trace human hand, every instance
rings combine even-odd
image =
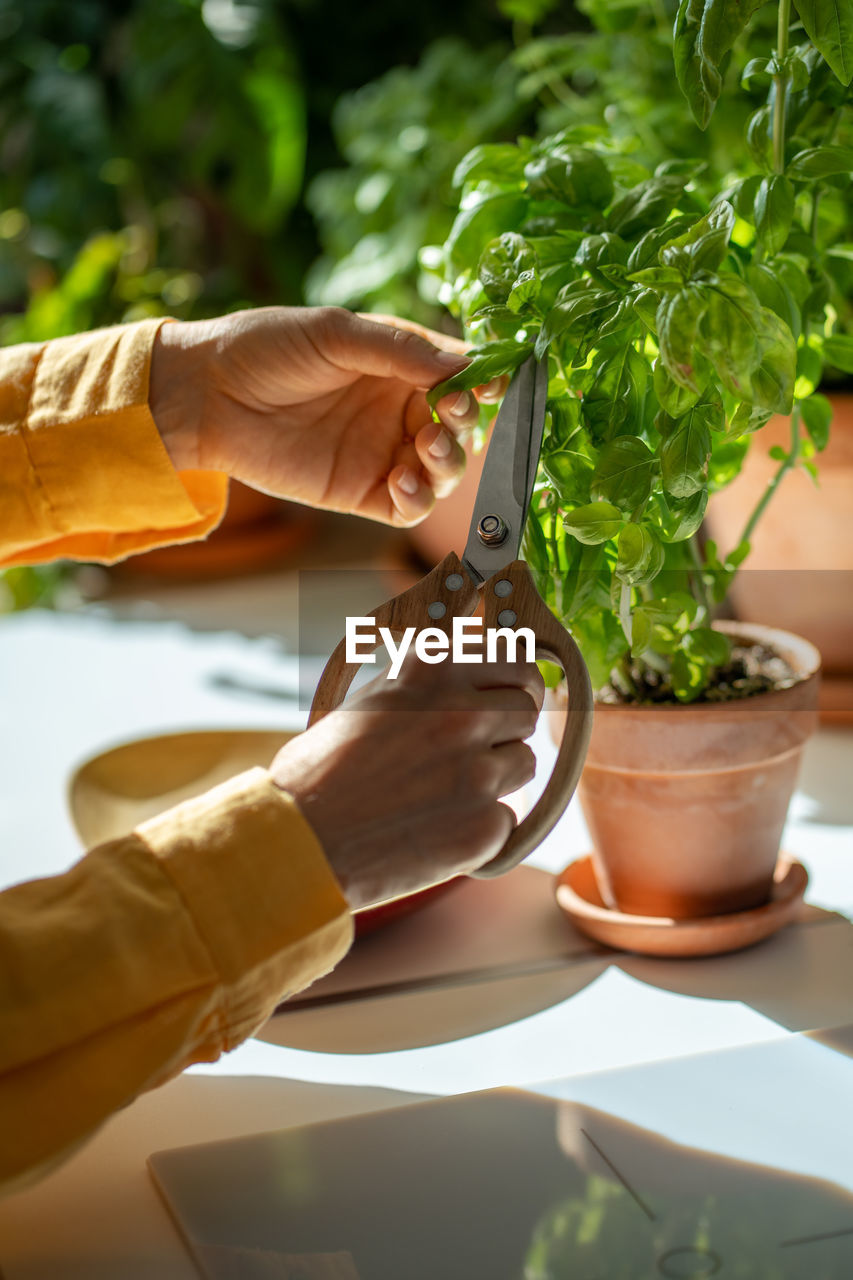
[[[463,342],[390,317],[369,318],[336,308],[271,307],[231,314],[214,320],[165,324],[159,332],[153,353],[149,399],[154,418],[176,468],[220,470],[260,490],[317,507],[357,514],[387,523],[409,527],[425,517],[435,501],[456,486],[466,460],[459,439],[479,417],[475,395],[464,390],[447,396],[436,406],[443,425],[433,422],[424,392],[466,365]],[[498,379],[477,391],[481,400],[497,400],[504,391],[505,379]]]
[[[532,779],[535,768],[533,752],[523,741],[532,734],[544,697],[544,682],[534,663],[442,664],[436,668],[409,657],[394,683],[381,676],[280,751],[270,769],[274,783],[292,795],[318,838],[353,911],[474,870],[499,852],[515,824],[514,813],[498,799]]]

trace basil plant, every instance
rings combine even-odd
[[[545,598],[579,641],[597,689],[611,684],[624,698],[639,699],[650,683],[683,703],[707,695],[730,658],[730,639],[711,627],[712,615],[748,552],[752,530],[785,473],[799,466],[815,474],[814,457],[827,443],[832,408],[816,390],[825,369],[853,373],[853,338],[834,333],[848,300],[836,295],[837,265],[853,256],[849,206],[853,157],[848,83],[853,71],[853,28],[828,22],[836,0],[800,0],[799,23],[781,0],[776,48],[747,64],[741,82],[758,102],[727,181],[710,194],[689,160],[665,161],[650,173],[598,128],[571,125],[549,136],[473,148],[456,169],[459,212],[442,252],[443,299],[459,317],[473,344],[471,366],[448,382],[461,389],[511,371],[532,354],[549,362],[549,400],[539,478],[528,521],[525,554]],[[740,0],[682,0],[675,23],[673,84],[660,93],[683,91],[699,125],[708,126],[725,85],[730,55],[757,3]],[[778,468],[734,551],[725,558],[699,535],[709,495],[736,477],[752,439],[773,414],[790,415],[790,444],[773,452]]]

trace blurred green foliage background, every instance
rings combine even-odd
[[[708,133],[698,130],[674,81],[671,31],[677,0],[447,0],[419,6],[388,3],[358,6],[339,0],[0,0],[0,343],[41,340],[103,325],[164,314],[189,319],[269,303],[329,303],[401,314],[438,326],[448,325],[429,247],[445,241],[456,211],[453,171],[471,146],[572,127],[594,131],[604,127],[626,166],[677,163],[716,189],[737,171],[750,95],[728,95]],[[56,576],[40,570],[5,575],[0,609],[48,601]],[[762,52],[775,16],[772,4],[752,24]]]
[[[330,123],[337,100],[393,66],[416,63],[423,49],[452,28],[458,35],[445,54],[444,85],[465,77],[466,52],[495,40],[500,28],[497,14],[476,0],[461,12],[446,1],[423,8],[355,7],[333,0],[297,0],[288,4],[259,0],[0,0],[0,308],[3,342],[38,340],[109,323],[163,313],[192,318],[242,306],[304,300],[303,279],[320,246],[305,197],[315,173],[340,163]],[[330,209],[327,183],[324,206],[338,250],[349,234],[347,196]],[[365,103],[334,119],[341,136],[364,133]],[[455,131],[467,104],[465,82],[444,113]],[[487,92],[497,57],[485,54],[474,94]],[[408,122],[417,127],[420,108],[415,100],[393,124],[397,136]]]

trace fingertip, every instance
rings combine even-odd
[[[415,447],[427,477],[436,497],[444,497],[457,485],[464,472],[466,464],[466,456],[464,450],[451,430],[438,423],[431,423],[419,431],[415,439]]]
[[[494,403],[502,399],[505,394],[509,384],[509,379],[508,375],[502,375],[475,389],[475,394],[478,401],[482,403]]]
[[[410,468],[404,465],[396,466],[389,474],[387,484],[394,510],[392,520],[395,525],[406,527],[419,523],[428,514],[435,502],[435,496],[429,485]]]
[[[469,429],[475,425],[479,416],[478,404],[473,393],[468,390],[464,390],[451,393],[441,399],[436,406],[440,419],[456,433]]]

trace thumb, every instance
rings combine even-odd
[[[426,335],[432,332],[428,330],[418,331],[406,322],[392,317],[378,319],[342,312],[348,318],[341,326],[333,358],[338,367],[362,374],[399,379],[417,388],[428,389],[467,366],[471,361],[463,352],[461,342],[458,351],[435,345]],[[435,333],[434,338],[443,343],[455,343],[459,341]]]

